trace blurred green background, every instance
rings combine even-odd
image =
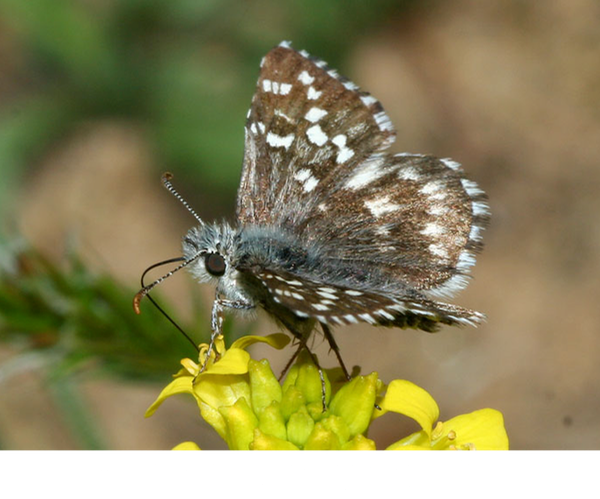
[[[142,271],[153,263],[180,254],[180,239],[194,221],[160,185],[161,172],[173,171],[175,185],[204,219],[232,218],[243,152],[243,125],[263,54],[285,39],[321,58],[380,99],[399,132],[392,150],[429,153],[458,160],[489,195],[493,220],[471,284],[456,303],[488,313],[489,322],[478,330],[445,329],[437,335],[356,326],[337,330],[336,337],[348,364],[360,364],[365,372],[377,370],[384,379],[405,378],[422,385],[439,401],[444,419],[487,406],[503,411],[513,449],[584,449],[600,447],[600,339],[599,330],[600,210],[600,6],[595,0],[503,1],[297,0],[293,1],[155,0],[0,0],[0,428],[1,449],[163,449],[191,439],[204,448],[222,448],[189,401],[170,399],[149,421],[143,413],[178,368],[178,358],[195,355],[186,342],[147,302],[140,317],[130,307]],[[194,284],[189,276],[179,275],[161,288],[160,301],[197,341],[206,337],[212,290]],[[380,418],[370,436],[384,445],[415,429],[407,420]],[[229,337],[249,332],[274,333],[276,327],[262,317],[258,323],[228,322]],[[314,346],[326,365],[336,365],[319,339]],[[276,371],[287,361],[288,351],[272,359]],[[258,348],[256,355],[275,356]]]

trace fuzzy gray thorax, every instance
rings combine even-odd
[[[261,300],[261,289],[256,289],[256,284],[248,273],[242,271],[254,268],[268,268],[273,265],[283,269],[293,270],[299,268],[313,268],[318,264],[317,249],[297,248],[297,244],[292,244],[291,236],[281,229],[276,230],[262,227],[247,227],[235,229],[225,222],[220,224],[203,224],[190,229],[183,240],[183,255],[188,260],[197,257],[188,267],[193,276],[200,282],[211,282],[216,285],[217,293],[227,300],[243,302],[256,307]],[[215,273],[208,259],[212,255],[218,255],[224,260],[224,273]]]

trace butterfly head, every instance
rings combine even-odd
[[[232,264],[231,257],[233,238],[233,229],[227,224],[205,224],[191,228],[183,239],[183,255],[187,260],[197,256],[194,263],[189,266],[192,273],[199,281],[206,282],[228,278],[235,270]]]
[[[236,233],[232,227],[226,223],[220,224],[204,224],[191,228],[183,239],[183,255],[186,260],[195,259],[188,267],[193,276],[200,282],[211,282],[216,285],[218,294],[227,300],[235,301],[254,302],[240,284],[240,274],[236,267]]]

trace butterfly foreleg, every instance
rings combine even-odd
[[[206,364],[212,352],[216,338],[222,334],[222,329],[224,317],[224,310],[227,308],[238,310],[248,310],[256,308],[254,304],[240,300],[231,300],[223,298],[217,289],[211,312],[211,337],[205,359],[200,371],[203,372],[206,367]],[[215,351],[217,360],[221,354]]]

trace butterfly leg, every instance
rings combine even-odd
[[[338,360],[338,362],[347,380],[352,379],[345,365],[341,356],[340,350],[330,329],[326,324],[320,322],[325,337],[330,345],[331,350],[333,350]]]
[[[212,331],[208,349],[206,355],[203,365],[201,367],[200,372],[204,371],[206,367],[206,364],[212,352],[216,338],[222,333],[222,328],[224,317],[224,309],[228,308],[240,310],[248,310],[256,307],[253,304],[239,300],[229,300],[221,297],[217,290],[211,313],[211,329]],[[216,352],[216,359],[220,356],[220,352]]]
[[[323,412],[326,412],[326,384],[322,369],[320,365],[317,357],[310,349],[307,343],[305,336],[298,332],[288,328],[292,334],[299,342],[299,346],[291,358],[286,365],[280,376],[280,381],[300,354],[302,350],[306,350],[312,361],[318,371],[322,390],[322,404]]]
[[[289,370],[298,357],[300,353],[304,348],[304,344],[300,343],[298,347],[283,369],[278,379],[279,382],[283,381],[282,380]]]

